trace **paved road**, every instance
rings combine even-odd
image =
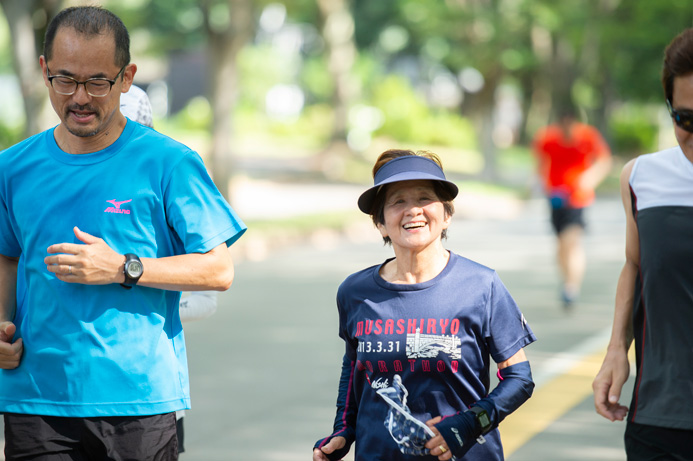
[[[309,460],[313,441],[329,432],[333,418],[336,388],[343,346],[337,335],[336,288],[346,275],[390,256],[391,249],[384,247],[365,216],[346,236],[321,232],[302,244],[283,249],[272,249],[264,260],[239,262],[234,287],[220,296],[220,309],[211,319],[186,325],[194,408],[186,414],[186,453],[180,457],[191,461],[264,460]],[[617,200],[603,199],[589,213],[590,230],[586,240],[589,266],[582,299],[571,315],[563,312],[558,302],[558,287],[553,254],[554,241],[549,229],[543,201],[537,200],[507,209],[514,215],[504,218],[455,218],[446,247],[496,269],[521,307],[539,340],[527,349],[537,385],[532,402],[502,424],[508,460],[625,460],[622,447],[623,424],[611,423],[597,416],[592,407],[590,384],[606,341],[612,315],[616,280],[622,263],[624,226],[622,208]]]

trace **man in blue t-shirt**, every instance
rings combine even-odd
[[[185,346],[178,308],[181,291],[227,290],[234,279],[233,264],[227,247],[241,236],[247,227],[223,199],[196,152],[149,128],[129,121],[119,111],[119,98],[131,86],[137,67],[130,62],[128,31],[118,17],[100,7],[75,7],[61,11],[49,24],[40,63],[51,102],[60,119],[59,125],[0,152],[0,412],[5,414],[6,458],[75,459],[177,459],[175,411],[189,408],[190,400]],[[24,288],[16,291],[18,269]]]

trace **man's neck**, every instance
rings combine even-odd
[[[105,149],[114,143],[122,133],[126,124],[126,120],[122,116],[122,121],[113,123],[108,126],[99,132],[91,136],[77,136],[68,131],[63,124],[58,125],[54,132],[55,140],[61,150],[69,154],[77,155],[93,153]]]

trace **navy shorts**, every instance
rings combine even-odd
[[[176,434],[176,421],[175,412],[153,416],[82,418],[13,414],[4,414],[5,432],[5,455],[7,461],[19,460],[36,461],[79,461],[129,459],[160,461],[174,461],[178,459],[178,444]]]
[[[653,461],[657,460],[678,461],[693,461],[693,430],[684,430],[645,425],[628,422],[626,428],[624,439],[628,461]]]
[[[584,220],[583,213],[584,208],[560,207],[558,208],[551,208],[551,222],[554,230],[557,235],[570,226],[575,225],[579,226],[584,229],[586,225]]]

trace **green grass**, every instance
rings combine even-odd
[[[273,234],[292,235],[305,235],[310,233],[319,229],[329,229],[338,231],[344,228],[346,224],[355,219],[363,219],[363,214],[354,206],[354,211],[326,213],[318,213],[285,218],[254,220],[250,220],[246,222],[250,231],[251,229],[253,234],[271,237]]]

